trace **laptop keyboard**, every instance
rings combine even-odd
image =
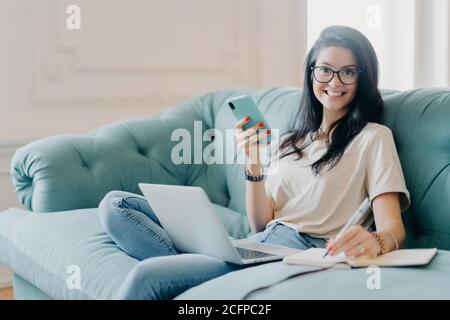
[[[264,257],[275,256],[274,254],[267,253],[259,251],[249,249],[240,247],[235,247],[242,259],[252,259]]]

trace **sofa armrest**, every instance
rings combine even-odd
[[[37,212],[47,212],[96,207],[107,192],[113,190],[122,190],[141,194],[138,186],[138,182],[144,182],[174,184],[184,184],[186,165],[175,165],[170,161],[171,137],[172,126],[182,125],[176,122],[169,126],[163,118],[151,119],[126,121],[108,125],[85,135],[59,135],[41,139],[33,142],[17,150],[13,157],[11,165],[11,174],[18,198],[28,209]]]

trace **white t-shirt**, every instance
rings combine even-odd
[[[369,122],[347,147],[338,163],[330,171],[328,165],[323,168],[319,175],[315,176],[312,170],[311,165],[326,153],[326,139],[316,140],[303,150],[303,157],[295,162],[298,157],[295,153],[278,160],[278,156],[286,150],[279,151],[276,143],[273,147],[271,160],[265,185],[267,195],[272,198],[275,204],[274,219],[268,225],[276,221],[282,222],[294,228],[298,231],[316,237],[326,238],[335,237],[340,230],[367,196],[372,201],[378,195],[388,192],[399,192],[401,211],[406,210],[410,204],[410,196],[406,186],[401,166],[391,130],[387,127],[376,123]],[[374,223],[372,212],[363,225],[367,227]]]

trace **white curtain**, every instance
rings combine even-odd
[[[383,83],[385,87],[403,90],[420,87],[437,86],[446,87],[450,86],[450,34],[449,29],[450,7],[450,1],[446,0],[385,0],[384,7],[385,14],[383,18],[384,26],[384,74]]]
[[[414,86],[450,86],[450,12],[450,0],[416,0],[416,31],[415,36],[416,46]]]

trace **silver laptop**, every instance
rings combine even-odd
[[[250,264],[278,260],[287,255],[298,252],[300,250],[284,247],[257,243],[249,240],[235,240],[229,237],[221,221],[203,189],[199,187],[140,183],[139,186],[169,237],[177,249],[183,252],[204,254],[237,264]]]

